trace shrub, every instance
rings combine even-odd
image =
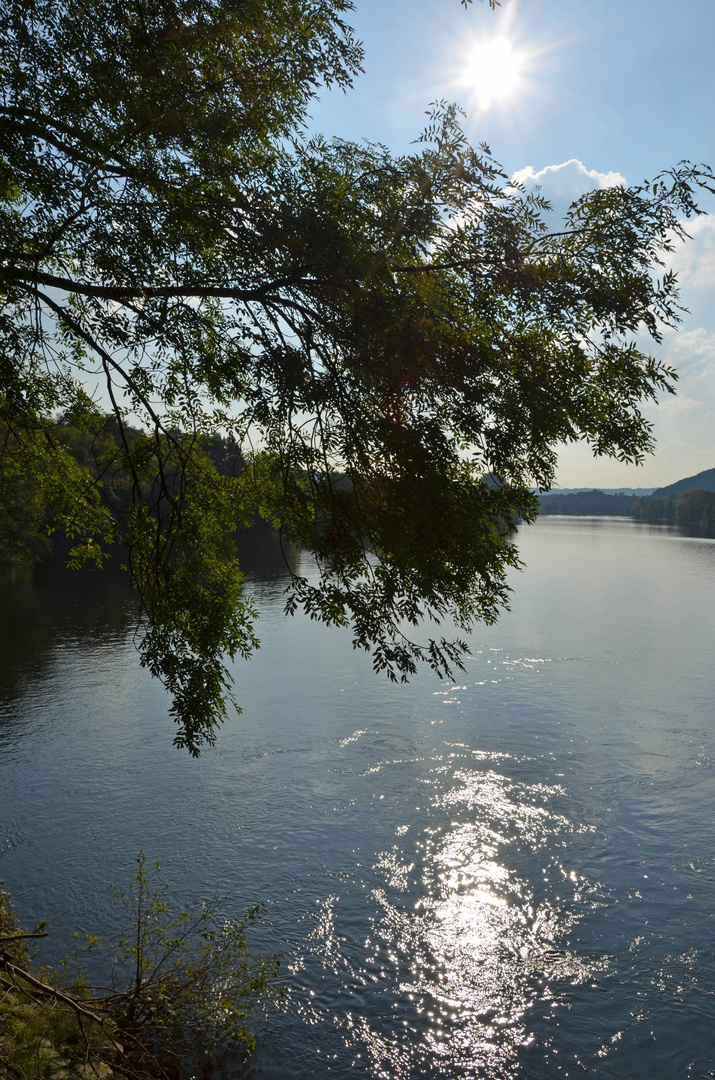
[[[262,956],[250,948],[247,935],[264,910],[257,904],[242,919],[218,921],[207,905],[192,911],[177,908],[168,895],[168,884],[154,884],[143,853],[137,856],[137,872],[129,891],[114,890],[127,918],[126,930],[115,944],[89,937],[83,948],[54,972],[31,973],[27,937],[45,936],[42,926],[31,935],[21,934],[8,894],[0,891],[0,1032],[0,1063],[10,1075],[36,1080],[42,1077],[84,1075],[87,1067],[98,1076],[115,1074],[132,1080],[173,1079],[185,1072],[205,1071],[230,1050],[250,1051],[255,1045],[254,1023],[283,991],[276,982],[279,956]],[[90,986],[75,962],[90,951],[107,957],[108,986]]]

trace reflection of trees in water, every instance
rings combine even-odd
[[[101,570],[86,566],[80,570],[70,570],[65,566],[66,551],[58,544],[53,553],[33,567],[16,568],[0,577],[0,695],[14,698],[19,682],[47,676],[49,664],[56,649],[64,645],[93,649],[124,645],[137,626],[137,601],[125,573],[120,570],[120,555],[114,555]],[[300,554],[288,544],[282,548],[275,530],[259,527],[239,537],[241,563],[247,578],[274,583],[289,574],[288,565],[295,569]]]
[[[28,676],[35,678],[43,676],[53,653],[59,645],[109,646],[122,643],[136,622],[136,608],[132,592],[116,561],[110,560],[102,571],[87,568],[77,571],[67,570],[60,553],[55,553],[32,569],[18,569],[0,579],[0,692],[12,696],[18,683]]]
[[[715,525],[701,524],[690,522],[685,522],[671,525],[671,531],[679,536],[695,538],[710,539],[715,539]]]
[[[243,571],[248,577],[266,581],[273,581],[288,576],[290,572],[296,572],[300,554],[298,550],[288,543],[281,541],[276,530],[261,519],[250,529],[241,529],[238,534],[239,561]]]

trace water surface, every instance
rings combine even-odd
[[[311,1077],[545,1079],[560,1076],[671,1078],[715,1076],[714,823],[715,701],[715,543],[620,519],[547,518],[518,536],[526,570],[514,576],[513,609],[494,627],[474,633],[467,673],[448,686],[426,672],[405,688],[373,676],[369,659],[353,651],[347,634],[282,615],[284,579],[268,562],[248,582],[261,611],[263,647],[253,660],[235,668],[242,713],[197,762],[172,749],[166,696],[136,664],[132,596],[108,576],[44,580],[5,589],[0,617],[0,821],[5,825],[2,874],[27,924],[49,915],[53,925],[47,958],[69,951],[74,929],[110,933],[118,921],[107,886],[129,881],[138,849],[158,860],[181,900],[230,893],[226,911],[235,915],[257,899],[269,906],[257,943],[282,952],[287,1006],[261,1029],[253,1072],[269,1080]]]

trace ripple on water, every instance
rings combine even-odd
[[[531,1018],[536,1007],[557,1003],[562,989],[585,983],[606,966],[607,958],[578,956],[565,945],[565,938],[595,901],[588,881],[565,865],[564,838],[592,830],[555,807],[565,794],[557,785],[523,783],[511,777],[509,766],[519,764],[507,754],[474,753],[465,747],[450,747],[450,753],[432,758],[422,822],[395,821],[393,843],[378,854],[367,877],[345,883],[345,888],[318,901],[304,944],[308,951],[292,958],[290,970],[295,978],[307,967],[312,970],[304,987],[315,985],[316,962],[324,978],[336,980],[334,997],[325,986],[321,1001],[306,1000],[305,988],[295,987],[294,1007],[308,1025],[324,1022],[328,1010],[350,1058],[344,1062],[346,1076],[356,1067],[365,1075],[401,1080],[419,1077],[486,1077],[497,1080],[515,1075],[520,1055],[534,1042]],[[356,904],[368,905],[370,933],[358,944],[348,931]],[[336,1062],[328,1071],[342,1073]]]

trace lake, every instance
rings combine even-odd
[[[513,605],[496,626],[474,632],[467,670],[454,685],[425,672],[403,687],[373,675],[369,658],[352,650],[349,634],[282,615],[284,576],[268,561],[247,582],[261,612],[262,648],[250,662],[236,664],[237,697],[244,709],[197,762],[172,748],[167,696],[137,665],[131,594],[108,574],[37,574],[35,582],[5,585],[0,608],[0,872],[26,925],[50,918],[49,961],[73,949],[73,930],[111,934],[119,918],[108,886],[130,882],[139,849],[158,862],[182,902],[227,893],[226,913],[236,915],[258,900],[268,905],[256,944],[283,953],[284,1007],[258,1029],[259,1048],[247,1073],[270,1080],[334,1077],[534,1079],[581,1076],[659,1080],[715,1078],[715,542],[621,519],[547,518],[518,534],[524,572],[512,574]]]

